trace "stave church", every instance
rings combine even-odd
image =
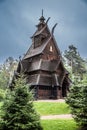
[[[39,20],[39,22],[36,26],[36,28],[37,28],[35,32],[32,36],[31,39],[32,39],[32,43],[30,47],[24,56],[19,62],[16,72],[20,74],[21,73],[23,73],[25,76],[27,81],[26,81],[29,85],[31,89],[33,89],[35,99],[59,99],[67,96],[67,93],[69,90],[70,83],[69,74],[67,70],[65,68],[62,61],[62,57],[56,41],[54,35],[54,30],[57,24],[54,25],[51,31],[50,30],[48,26],[48,22],[50,18],[49,17],[46,21],[43,15],[43,11],[42,10],[42,15]]]

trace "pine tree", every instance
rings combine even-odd
[[[14,91],[8,93],[4,102],[3,107],[2,105],[3,113],[5,113],[1,116],[0,129],[1,130],[42,130],[42,128],[40,124],[40,118],[36,111],[35,110],[33,104],[33,99],[32,92],[30,92],[28,88],[29,88],[28,84],[27,86],[25,80],[24,81],[23,77],[21,77],[16,80],[18,81],[15,81],[15,86]]]
[[[79,113],[78,117],[81,123],[82,129],[83,130],[87,130],[87,80],[85,84],[84,82],[84,85],[81,85],[82,91],[82,95],[81,104],[80,115]]]
[[[81,81],[83,79],[83,75],[87,73],[86,72],[87,70],[85,64],[86,66],[86,62],[80,55],[77,48],[73,45],[70,45],[68,48],[68,50],[65,50],[64,55],[64,56],[68,61],[68,65],[71,66],[71,74],[74,74],[76,80],[76,78],[79,78]]]
[[[71,108],[71,112],[73,116],[73,117],[75,120],[79,125],[80,127],[81,125],[81,130],[87,130],[87,79],[86,81],[81,83],[77,85],[72,86],[69,94],[67,98],[66,99],[66,103],[69,104],[70,108]]]

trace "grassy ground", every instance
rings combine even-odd
[[[40,115],[48,115],[63,114],[70,114],[70,110],[68,106],[65,102],[60,102],[62,103],[58,102],[34,102],[34,105],[36,109]],[[74,120],[72,119],[58,119],[52,120],[53,119],[49,120],[41,120],[41,125],[42,123],[43,130],[77,130],[78,127],[77,126]]]
[[[61,119],[57,119],[55,120],[43,120],[41,121],[42,125],[42,126],[44,129],[45,130],[76,130],[77,128],[77,126],[73,119],[65,120]]]
[[[70,110],[67,104],[63,102],[60,103],[56,102],[34,102],[34,105],[37,111],[40,115],[51,115],[64,114],[70,114]]]
[[[34,102],[34,106],[37,111],[40,115],[51,115],[64,114],[69,114],[70,112],[70,110],[67,104],[63,102],[59,103],[60,102]],[[2,106],[2,102],[0,102],[0,108]]]
[[[50,115],[61,114],[69,114],[70,112],[70,110],[66,103],[62,102],[61,103],[57,102],[34,102],[34,106],[40,115],[48,115],[52,114]],[[76,130],[77,128],[77,126],[73,119],[58,119],[52,120],[52,119],[50,120],[41,120],[41,125],[42,123],[43,130]],[[2,104],[3,103],[0,103],[0,108]]]

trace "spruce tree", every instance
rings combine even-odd
[[[67,60],[68,62],[68,66],[71,66],[71,74],[73,74],[76,80],[76,78],[77,78],[81,80],[85,77],[82,77],[86,74],[87,70],[86,65],[87,67],[86,63],[87,64],[85,60],[81,57],[78,51],[78,47],[77,49],[74,45],[69,45],[68,50],[65,50],[64,55],[64,56]]]
[[[82,90],[82,94],[81,105],[80,114],[78,116],[79,120],[80,118],[81,126],[82,126],[81,130],[87,130],[87,82],[86,80],[86,84],[82,85],[81,84]]]
[[[5,99],[4,103],[2,107],[3,115],[1,116],[0,129],[1,130],[42,130],[42,128],[40,122],[40,118],[36,111],[35,110],[33,104],[33,98],[32,93],[33,92],[29,91],[29,87],[30,86],[26,85],[26,81],[24,80],[22,76],[21,77],[16,80],[18,81],[15,81],[15,86],[14,91],[12,91],[8,92],[8,93]]]
[[[69,94],[67,98],[66,99],[66,103],[69,104],[70,108],[71,108],[71,112],[73,116],[73,117],[80,127],[80,130],[87,130],[87,79],[86,81],[81,83],[77,85],[72,86]]]

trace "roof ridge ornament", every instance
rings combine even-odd
[[[48,17],[47,21],[46,22],[46,26],[47,24],[51,17]]]
[[[56,23],[53,27],[51,33],[53,35],[55,27],[56,27],[58,23]]]

